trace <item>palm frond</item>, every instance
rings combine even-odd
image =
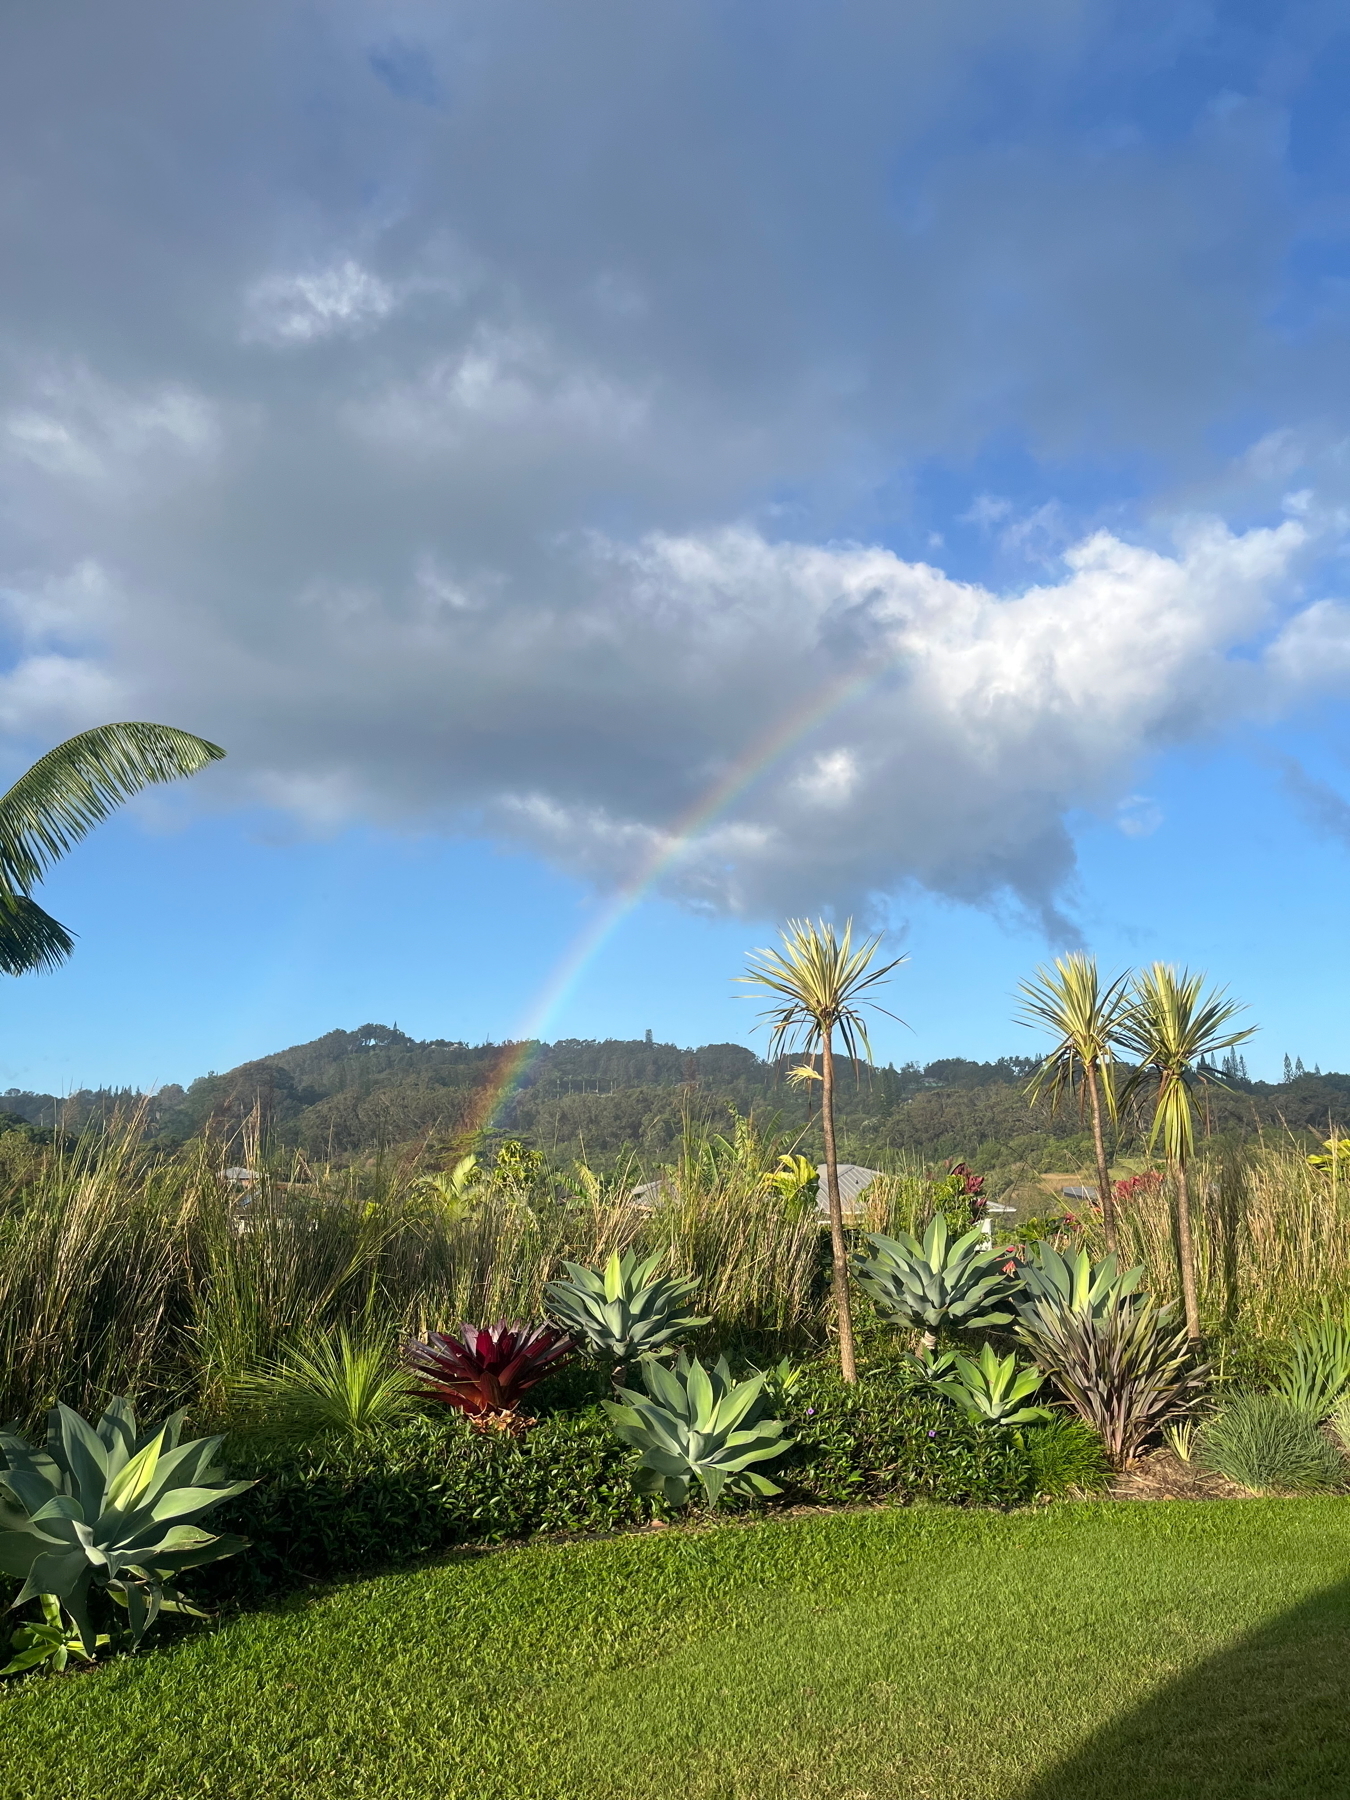
[[[1117,1106],[1113,1076],[1114,1048],[1127,1008],[1126,975],[1120,975],[1103,987],[1094,958],[1076,951],[1048,967],[1039,967],[1029,981],[1020,984],[1022,1004],[1017,1022],[1034,1029],[1048,1029],[1057,1040],[1027,1085],[1027,1097],[1034,1103],[1044,1092],[1054,1110],[1066,1094],[1072,1095],[1089,1071],[1096,1069],[1109,1115],[1116,1118]]]
[[[0,890],[0,972],[15,976],[55,968],[68,958],[74,947],[74,939],[71,933],[25,894],[7,894]]]
[[[1245,1007],[1218,989],[1205,994],[1205,975],[1156,963],[1137,977],[1117,1035],[1121,1044],[1139,1059],[1120,1099],[1125,1104],[1145,1082],[1156,1078],[1158,1085],[1149,1140],[1150,1149],[1161,1139],[1169,1161],[1188,1162],[1194,1147],[1193,1085],[1229,1086],[1221,1070],[1211,1065],[1215,1055],[1253,1037],[1256,1027],[1226,1029]]]
[[[97,727],[66,740],[40,758],[0,799],[0,881],[14,894],[22,895],[76,842],[124,801],[149,785],[188,776],[226,755],[222,748],[182,730],[147,722],[121,722]]]
[[[770,1061],[787,1047],[814,1054],[830,1032],[837,1030],[846,1054],[855,1061],[873,1059],[862,1007],[886,1011],[865,995],[908,958],[901,956],[884,965],[871,967],[880,938],[879,934],[854,947],[851,920],[846,922],[840,935],[829,921],[789,920],[781,933],[781,949],[759,949],[751,953],[748,973],[735,979],[777,995],[778,1001],[761,1012],[761,1020],[771,1028]]]

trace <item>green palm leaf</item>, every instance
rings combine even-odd
[[[31,899],[29,890],[60,857],[123,802],[147,786],[191,775],[226,754],[220,747],[187,732],[150,722],[121,722],[98,727],[74,736],[47,752],[0,798],[0,971],[15,975],[56,966],[72,953],[74,941],[70,932]]]

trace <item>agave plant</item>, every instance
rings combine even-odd
[[[782,1490],[751,1465],[775,1460],[791,1446],[780,1420],[764,1419],[764,1378],[760,1374],[741,1381],[733,1380],[724,1357],[711,1370],[682,1354],[670,1369],[648,1355],[641,1361],[645,1395],[620,1387],[620,1401],[603,1403],[619,1438],[643,1453],[635,1484],[640,1492],[660,1496],[675,1505],[686,1504],[692,1482],[700,1482],[710,1506],[716,1507],[724,1490],[772,1495]]]
[[[43,1617],[41,1623],[27,1622],[11,1633],[11,1647],[15,1653],[7,1664],[0,1668],[0,1676],[25,1672],[47,1662],[57,1672],[64,1671],[72,1655],[88,1662],[95,1660],[95,1652],[111,1643],[109,1633],[97,1634],[93,1651],[86,1651],[78,1630],[67,1624],[55,1595],[41,1593],[38,1597]]]
[[[868,1233],[872,1256],[854,1255],[855,1277],[883,1311],[903,1323],[922,1330],[926,1349],[933,1349],[941,1328],[981,1329],[1008,1323],[1014,1318],[1008,1304],[1016,1283],[1006,1272],[1007,1253],[991,1249],[979,1226],[952,1241],[945,1218],[939,1213],[931,1222],[921,1242],[907,1232],[893,1238]]]
[[[1112,1307],[1095,1316],[1089,1309],[1038,1312],[1032,1324],[1024,1320],[1017,1334],[1044,1372],[1087,1424],[1100,1434],[1112,1463],[1119,1468],[1130,1462],[1149,1434],[1188,1413],[1204,1385],[1207,1371],[1195,1364],[1186,1328],[1173,1320],[1170,1307],[1159,1308],[1146,1296],[1136,1304]]]
[[[697,1284],[693,1277],[655,1277],[663,1255],[660,1251],[641,1261],[631,1249],[621,1256],[616,1250],[609,1258],[602,1272],[565,1261],[568,1278],[548,1283],[543,1293],[550,1310],[595,1353],[624,1364],[633,1357],[659,1352],[679,1337],[708,1322],[707,1317],[696,1317],[686,1310],[686,1302]]]
[[[48,1595],[73,1623],[83,1655],[93,1658],[98,1642],[90,1617],[91,1593],[100,1588],[126,1609],[134,1648],[161,1610],[194,1612],[173,1585],[178,1574],[246,1548],[245,1539],[203,1532],[194,1522],[220,1503],[251,1488],[252,1482],[227,1483],[216,1460],[222,1439],[215,1437],[179,1442],[184,1412],[141,1434],[130,1401],[117,1398],[94,1427],[63,1404],[50,1412],[45,1451],[35,1450],[15,1435],[0,1435],[0,1571],[24,1582],[15,1604]]]
[[[1085,1248],[1063,1254],[1047,1239],[1034,1246],[1030,1258],[1019,1267],[1023,1293],[1013,1296],[1013,1305],[1024,1320],[1033,1321],[1042,1310],[1051,1314],[1086,1310],[1097,1318],[1107,1311],[1140,1298],[1137,1291],[1145,1270],[1141,1264],[1121,1272],[1114,1252],[1095,1264]]]
[[[407,1362],[420,1378],[420,1392],[477,1419],[516,1412],[524,1395],[548,1374],[563,1366],[576,1349],[571,1338],[548,1324],[529,1325],[519,1321],[503,1321],[481,1328],[464,1322],[458,1335],[436,1332],[421,1340],[408,1340],[403,1351]]]
[[[1036,1366],[1019,1365],[1013,1353],[1001,1358],[987,1341],[976,1361],[957,1353],[952,1358],[952,1375],[932,1381],[933,1388],[955,1402],[975,1422],[999,1426],[1014,1426],[1046,1420],[1054,1416],[1048,1407],[1023,1404],[1043,1386],[1044,1376]]]

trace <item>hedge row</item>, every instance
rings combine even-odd
[[[570,1410],[543,1411],[536,1426],[518,1440],[474,1430],[456,1415],[422,1416],[372,1439],[286,1446],[234,1443],[232,1473],[256,1477],[259,1484],[211,1518],[212,1527],[235,1530],[252,1541],[246,1553],[194,1574],[193,1592],[215,1599],[250,1604],[311,1581],[333,1579],[469,1544],[494,1544],[542,1533],[610,1531],[673,1515],[663,1503],[637,1496],[630,1481],[638,1456],[615,1439],[595,1396]],[[971,1427],[948,1407],[906,1391],[884,1373],[849,1387],[823,1371],[813,1370],[792,1394],[792,1450],[772,1472],[785,1491],[777,1502],[728,1500],[727,1507],[744,1511],[788,1504],[835,1504],[875,1500],[1011,1506],[1033,1497],[1038,1483],[1032,1458],[1013,1434]]]

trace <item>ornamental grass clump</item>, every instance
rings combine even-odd
[[[228,1386],[229,1398],[241,1423],[287,1436],[329,1432],[354,1435],[387,1428],[407,1415],[418,1387],[415,1376],[393,1360],[391,1342],[385,1334],[338,1331],[334,1334],[311,1333],[269,1365],[238,1378]]]
[[[1330,1492],[1344,1488],[1347,1471],[1344,1456],[1319,1428],[1307,1410],[1279,1394],[1235,1393],[1197,1434],[1195,1461],[1243,1487],[1265,1493]]]
[[[1291,1346],[1287,1362],[1274,1387],[1278,1394],[1319,1422],[1327,1417],[1350,1385],[1350,1320],[1343,1316],[1324,1315],[1308,1325]]]

